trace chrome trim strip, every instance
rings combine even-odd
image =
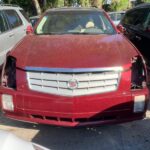
[[[60,72],[67,73],[75,73],[90,72],[94,72],[109,71],[114,71],[118,72],[119,71],[123,71],[123,68],[121,67],[116,67],[100,68],[74,68],[76,69],[70,68],[54,68],[38,67],[25,67],[25,70],[28,71],[43,72],[53,72],[62,73]]]

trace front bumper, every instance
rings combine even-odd
[[[38,123],[48,124],[53,125],[73,127],[78,126],[98,125],[102,124],[126,122],[140,119],[144,118],[147,106],[149,94],[147,88],[140,90],[131,91],[127,92],[113,92],[102,94],[86,96],[74,97],[67,97],[57,96],[30,91],[29,92],[17,91],[10,89],[4,88],[0,88],[0,96],[2,99],[2,94],[8,94],[13,96],[14,111],[7,111],[2,108],[5,116],[13,119],[27,122]],[[133,112],[134,102],[134,97],[139,95],[145,95],[146,97],[145,104],[145,108],[143,112],[135,113]]]

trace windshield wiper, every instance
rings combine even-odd
[[[70,32],[67,34],[73,34],[86,35],[97,35],[101,33],[96,33],[84,32]]]
[[[59,35],[66,34],[68,33],[55,32],[50,32],[46,33],[38,33],[40,34],[36,33],[38,35]]]
[[[70,34],[83,35],[97,35],[102,33],[97,33],[83,32],[50,32],[46,33],[38,33],[40,34],[36,33],[38,35],[59,35]]]

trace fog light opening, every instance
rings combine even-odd
[[[143,112],[145,107],[145,103],[146,97],[145,95],[138,95],[140,96],[135,96],[134,99],[134,113],[136,113]]]
[[[2,107],[4,110],[13,111],[14,111],[13,95],[12,97],[12,95],[4,94],[2,96]]]

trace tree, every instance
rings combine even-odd
[[[37,0],[32,0],[36,9],[37,14],[40,15],[41,15],[42,11],[41,10],[41,6],[40,8],[39,1]]]

